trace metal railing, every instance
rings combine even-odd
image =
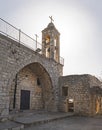
[[[15,27],[1,18],[0,19],[0,33],[18,42],[21,44],[22,44],[27,47],[35,51],[39,48],[41,50],[42,50],[42,44],[41,44],[34,39],[29,36],[23,32],[19,29]],[[64,60],[61,56],[60,59],[60,64],[64,65]],[[41,51],[38,53],[42,54],[42,52]]]
[[[36,40],[35,40],[23,32],[19,29],[15,27],[9,23],[4,20],[0,18],[0,33],[1,33],[14,40],[20,43],[21,44],[22,44],[27,47],[35,51],[36,51],[37,47],[38,48],[42,49],[42,45],[38,42],[36,44]]]

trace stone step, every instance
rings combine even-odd
[[[24,128],[29,127],[33,125],[37,125],[47,123],[53,121],[62,119],[70,117],[74,115],[74,113],[57,113],[56,115],[56,112],[54,116],[54,112],[53,114],[43,114],[39,115],[41,114],[32,115],[24,117],[19,117],[13,120],[17,123],[21,123],[20,124],[24,125]]]
[[[0,125],[0,130],[22,130],[27,127],[29,127],[33,125],[33,126],[36,125],[47,123],[52,121],[59,120],[65,118],[70,117],[74,115],[74,113],[28,113],[30,112],[21,114],[19,117],[17,117],[18,113],[17,115],[12,117],[12,119],[10,116],[11,122],[10,120],[4,121],[6,122],[1,122]]]
[[[0,130],[20,130],[24,129],[24,125],[22,124],[11,121],[7,120],[9,121],[1,122],[0,125]]]

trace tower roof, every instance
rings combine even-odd
[[[55,27],[53,23],[51,22],[50,22],[47,27],[47,28],[51,27]]]
[[[54,30],[52,29],[56,30],[56,32],[60,35],[59,31],[57,30],[53,22],[50,22],[47,27],[43,30],[42,29],[42,33],[44,31],[50,30]]]

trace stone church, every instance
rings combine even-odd
[[[95,77],[87,74],[83,75],[73,75],[63,76],[63,71],[64,61],[62,57],[60,57],[60,33],[56,28],[52,20],[44,30],[42,30],[42,41],[41,48],[37,47],[39,44],[27,35],[2,19],[0,19],[1,26],[0,27],[0,119],[4,117],[8,117],[10,112],[16,110],[16,111],[33,110],[59,111],[64,112],[73,112],[79,115],[91,115],[102,114],[102,85],[100,81]],[[27,46],[28,41],[33,42],[34,46],[37,45],[33,49]],[[8,27],[8,33],[5,29],[5,27]],[[12,36],[10,32],[12,29],[13,31]],[[26,39],[24,42],[24,38]]]

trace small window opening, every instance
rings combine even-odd
[[[40,80],[41,79],[37,78],[37,85],[40,86],[41,85]]]
[[[68,87],[62,87],[62,96],[68,96]]]

